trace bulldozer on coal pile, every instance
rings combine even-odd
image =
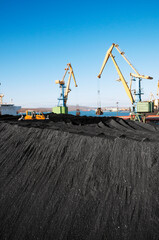
[[[36,112],[32,110],[27,110],[26,113],[25,118],[23,115],[17,120],[45,120],[46,119],[43,113],[41,112]]]
[[[35,120],[33,119],[38,120],[45,120],[45,117],[43,113],[41,112],[36,112],[31,110],[27,110],[26,113],[26,117],[25,115],[24,120]]]

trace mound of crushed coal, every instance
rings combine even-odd
[[[0,119],[0,204],[1,208],[0,215],[0,239],[21,240],[25,239],[92,240],[139,240],[159,240],[159,127],[151,125],[114,118],[94,118],[67,116],[56,116],[52,114],[48,121],[17,121],[17,119]]]

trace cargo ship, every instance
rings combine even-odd
[[[4,94],[0,94],[0,115],[11,115],[15,116],[18,115],[18,112],[21,108],[21,106],[15,106],[12,102],[10,103],[3,103],[3,100]]]

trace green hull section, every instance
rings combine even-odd
[[[68,114],[68,107],[64,107],[60,106],[58,107],[54,107],[52,108],[52,112],[58,114]]]

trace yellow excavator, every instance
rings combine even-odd
[[[70,88],[71,76],[73,77],[75,85],[76,88],[77,86],[77,85],[75,77],[71,63],[68,63],[67,66],[67,68],[65,68],[65,73],[62,79],[63,80],[56,80],[55,83],[58,84],[59,84],[61,91],[60,98],[58,98],[59,102],[58,100],[58,106],[53,108],[52,111],[53,112],[57,114],[68,114],[68,108],[66,104],[67,104],[68,96],[68,95],[71,90]],[[69,73],[69,77],[68,79],[67,86],[65,86],[65,79],[67,72]]]
[[[139,73],[133,66],[128,59],[127,59],[124,54],[126,54],[120,50],[118,44],[113,43],[109,49],[108,50],[104,59],[101,69],[99,73],[98,78],[101,78],[102,73],[104,69],[109,58],[111,57],[116,69],[119,76],[119,81],[121,81],[128,96],[131,102],[132,106],[132,111],[137,113],[138,112],[151,112],[150,108],[153,107],[148,105],[151,103],[149,102],[142,104],[141,97],[141,96],[143,93],[141,91],[141,80],[144,79],[149,79],[149,80],[153,79],[152,77],[148,76],[140,75]],[[135,75],[134,73],[130,73],[130,86],[128,86],[127,82],[126,82],[124,77],[116,61],[115,62],[115,58],[112,53],[112,52],[115,47],[117,50],[129,65],[135,72]],[[133,96],[131,90],[132,85],[132,81],[138,81],[138,89],[134,92],[135,98]]]

